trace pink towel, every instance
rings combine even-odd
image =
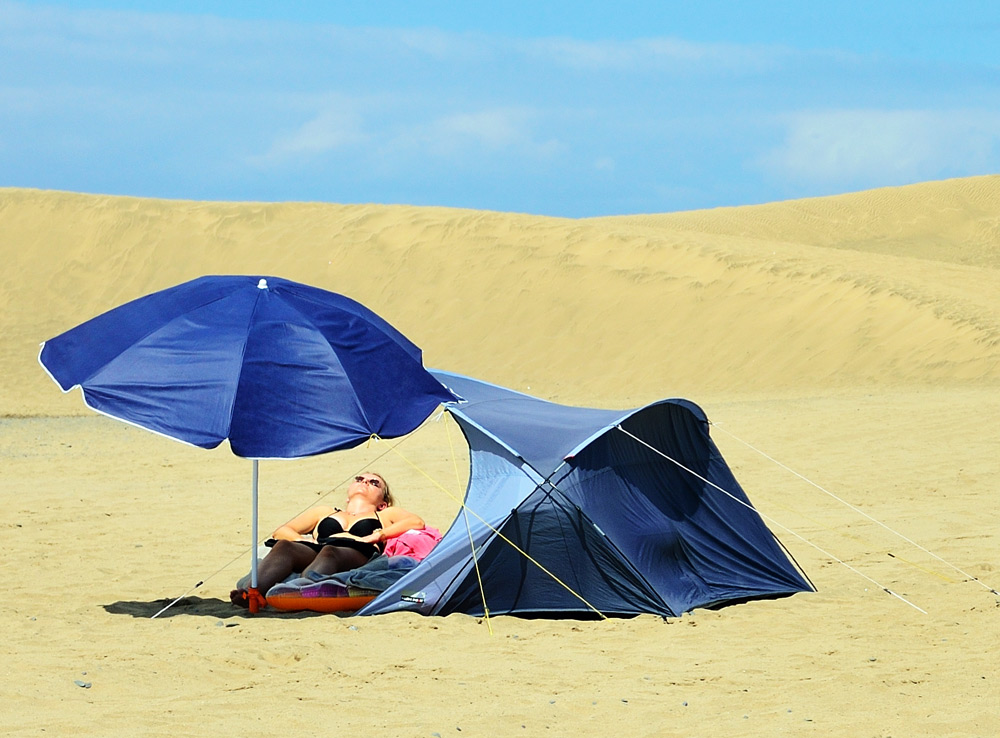
[[[409,556],[419,560],[424,559],[441,539],[442,535],[438,529],[429,527],[419,530],[410,530],[396,537],[387,540],[384,553],[388,556]]]

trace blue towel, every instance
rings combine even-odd
[[[405,556],[378,556],[357,569],[330,575],[321,575],[310,573],[304,577],[291,578],[275,585],[267,593],[286,595],[293,591],[299,591],[322,584],[334,584],[341,588],[346,597],[351,590],[365,590],[375,592],[383,592],[410,571],[420,562],[416,558]]]

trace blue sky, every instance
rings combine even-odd
[[[495,2],[481,8],[470,2],[86,2],[0,2],[0,185],[200,200],[369,202],[451,206],[577,217],[751,204],[1000,171],[1000,2],[721,2],[681,3]]]

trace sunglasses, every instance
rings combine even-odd
[[[381,488],[382,484],[381,480],[377,478],[367,478],[359,475],[354,478],[356,482],[368,484],[376,487],[377,488]]]

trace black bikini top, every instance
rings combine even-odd
[[[374,518],[363,518],[354,522],[346,532],[354,536],[363,537],[370,535],[383,527],[376,511]],[[340,521],[334,517],[330,516],[320,521],[316,530],[316,537],[319,539],[330,537],[345,532]]]

